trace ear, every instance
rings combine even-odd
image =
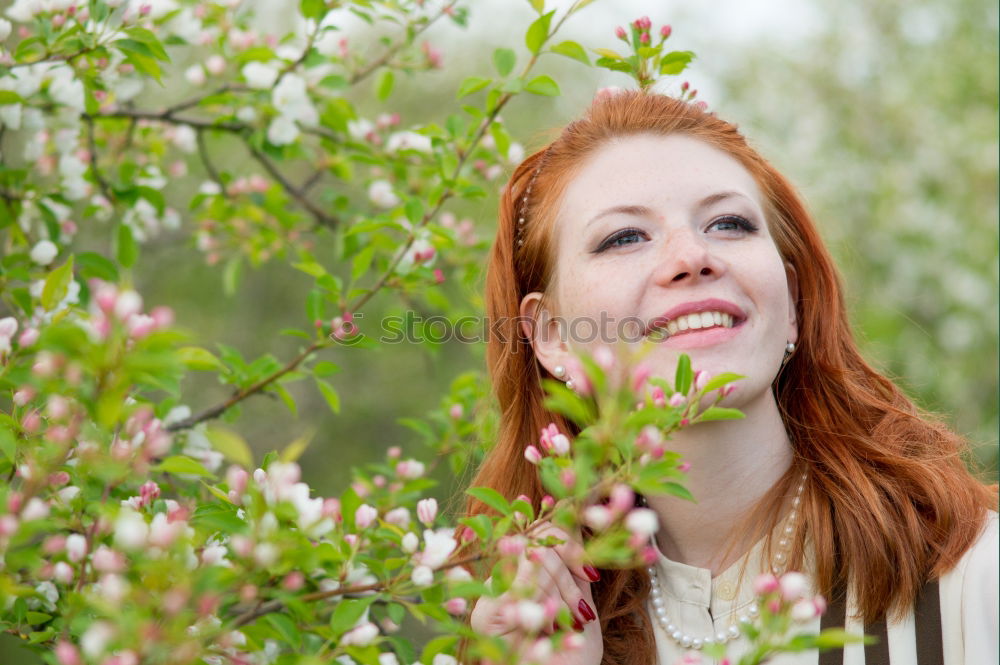
[[[799,288],[797,271],[792,264],[786,262],[785,267],[789,298],[788,325],[787,340],[793,342],[798,342],[798,326],[797,305],[799,301]]]
[[[539,362],[551,375],[555,376],[554,368],[560,365],[566,368],[571,355],[564,336],[565,331],[562,321],[546,304],[547,299],[543,293],[535,291],[525,295],[521,302],[519,310],[522,333],[530,342],[534,353]]]

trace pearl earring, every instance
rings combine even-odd
[[[553,374],[558,378],[561,379],[565,376],[566,372],[565,367],[561,365],[557,365],[553,370]]]
[[[575,387],[573,381],[571,380],[567,380],[565,384],[568,389],[572,391]]]
[[[795,352],[796,346],[794,342],[793,342],[788,341],[786,345],[785,350],[786,354],[791,354]]]

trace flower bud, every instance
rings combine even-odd
[[[236,465],[232,465],[227,469],[226,476],[226,480],[230,493],[230,498],[242,497],[246,490],[250,476],[246,470]]]
[[[609,496],[608,508],[615,514],[623,514],[634,508],[635,500],[635,496],[634,492],[629,486],[622,484],[616,484],[612,489]]]
[[[426,498],[417,502],[417,514],[418,518],[424,525],[429,526],[433,523],[436,517],[438,509],[438,505],[436,499],[432,498]]]
[[[114,314],[120,321],[125,321],[130,317],[141,312],[142,308],[142,299],[140,295],[132,290],[127,290],[118,294],[114,304]]]
[[[615,34],[617,38],[623,40],[627,39],[627,34],[624,28],[618,25],[615,30]]]
[[[445,608],[450,614],[458,616],[462,615],[466,612],[468,604],[466,598],[452,598],[445,602]]]
[[[397,459],[401,456],[402,452],[401,448],[398,446],[391,446],[387,451],[387,457],[390,459]]]
[[[69,642],[61,639],[56,645],[54,649],[54,654],[59,665],[82,665],[82,660],[79,652],[75,646]]]
[[[84,535],[78,534],[71,534],[66,538],[65,547],[67,557],[72,563],[80,562],[86,556],[87,550],[87,541]]]
[[[340,645],[345,646],[368,646],[378,637],[379,633],[378,627],[370,622],[366,622],[353,628],[342,636],[340,640]]]
[[[796,572],[788,572],[781,576],[779,581],[782,597],[786,602],[793,602],[803,598],[808,591],[809,587],[807,578],[803,574]]]
[[[669,38],[672,32],[672,29],[670,25],[663,25],[660,30],[660,34],[663,39]]]
[[[407,508],[403,507],[399,507],[388,511],[385,515],[385,521],[389,523],[404,529],[408,528],[410,521],[410,514]]]
[[[502,537],[497,544],[498,552],[503,556],[518,556],[524,552],[526,544],[525,537],[518,535],[508,535]]]
[[[602,531],[610,525],[613,519],[612,513],[605,506],[597,505],[593,505],[586,508],[584,512],[584,522],[596,531]]]
[[[625,527],[633,534],[638,536],[649,537],[656,533],[659,529],[658,516],[653,510],[646,508],[635,508],[629,512],[624,521]]]
[[[461,419],[464,413],[463,405],[459,404],[453,404],[449,409],[449,415],[453,420],[457,420]]]
[[[24,330],[21,334],[18,340],[20,347],[25,348],[33,346],[40,336],[40,333],[38,329],[31,327]]]
[[[68,585],[72,583],[74,578],[74,571],[72,567],[68,562],[60,561],[54,565],[53,572],[53,578],[58,582]]]
[[[533,445],[528,445],[525,450],[524,455],[525,459],[530,463],[536,465],[540,463],[542,456],[539,450]]]
[[[378,517],[378,513],[377,509],[367,504],[363,504],[355,510],[355,524],[358,529],[365,529],[372,525]]]
[[[695,391],[701,391],[712,377],[707,371],[701,370],[695,371],[693,383]]]
[[[396,472],[401,478],[408,479],[415,479],[421,477],[425,470],[425,465],[417,460],[411,459],[400,461],[396,467]]]
[[[754,580],[753,587],[754,593],[757,595],[764,595],[769,594],[779,589],[779,583],[777,578],[771,573],[765,573],[760,575]]]

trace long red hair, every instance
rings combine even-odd
[[[524,449],[550,421],[575,434],[575,428],[543,407],[542,369],[519,327],[519,303],[528,292],[546,292],[553,275],[553,222],[563,188],[587,156],[613,138],[639,134],[682,134],[700,139],[733,156],[754,176],[766,201],[769,228],[782,258],[795,269],[798,281],[799,346],[773,388],[798,462],[750,513],[746,526],[765,539],[775,528],[780,501],[789,493],[797,469],[808,467],[809,484],[803,497],[804,532],[799,534],[790,557],[791,568],[802,567],[804,539],[809,538],[815,553],[814,572],[819,591],[829,597],[835,588],[852,588],[865,621],[871,622],[909,608],[923,584],[952,568],[981,531],[987,509],[996,506],[996,490],[979,482],[964,465],[965,441],[947,427],[920,411],[892,382],[869,366],[859,353],[850,328],[838,274],[811,218],[789,182],[749,146],[735,126],[692,104],[657,94],[625,92],[597,98],[583,117],[567,126],[555,140],[525,160],[514,172],[501,197],[497,233],[488,264],[485,296],[487,317],[502,329],[487,342],[488,365],[501,416],[497,439],[473,481],[474,486],[490,486],[509,498],[524,494],[538,504],[544,493],[536,469],[523,458]],[[604,571],[593,589],[604,636],[604,663],[650,664],[655,660],[651,623],[644,606],[650,582],[642,570]],[[527,217],[522,246],[517,246],[517,219]],[[467,506],[470,514],[488,512],[486,507],[473,501]],[[528,209],[523,209],[525,191],[534,177]]]

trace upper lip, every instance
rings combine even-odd
[[[729,314],[733,317],[735,326],[746,318],[745,312],[737,305],[728,301],[716,298],[710,298],[703,300],[682,303],[668,310],[648,324],[646,330],[646,335],[658,328],[664,328],[668,322],[688,314],[710,311],[717,311]]]

